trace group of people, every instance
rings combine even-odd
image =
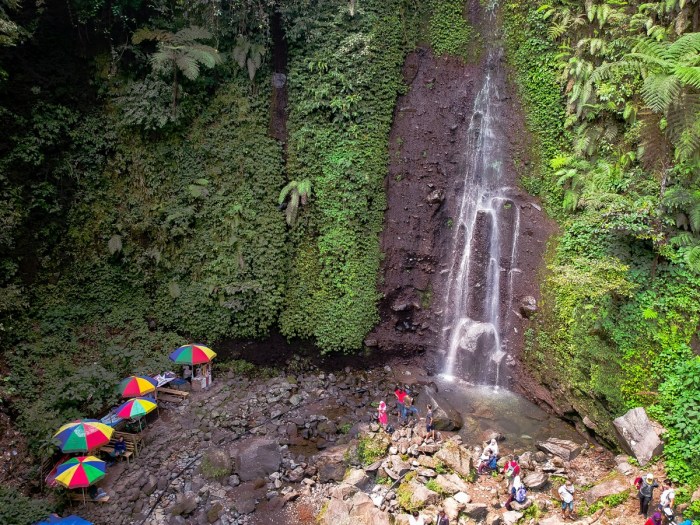
[[[413,403],[413,397],[409,394],[408,389],[397,384],[394,393],[396,400],[396,407],[398,414],[400,423],[404,424],[409,422],[409,415],[413,418],[418,418],[419,412]],[[387,431],[392,431],[394,428],[389,425],[388,416],[388,408],[385,400],[380,400],[377,410],[377,419],[380,425]],[[426,437],[431,437],[434,441],[436,437],[433,416],[433,409],[432,405],[428,404],[425,420]]]
[[[417,511],[413,511],[409,518],[409,525],[425,525],[425,518]],[[436,517],[434,521],[435,525],[449,525],[449,519],[446,514],[444,509],[440,508]]]
[[[653,500],[654,490],[660,486],[651,472],[644,476],[636,478],[633,483],[638,491],[638,497],[640,505],[639,512],[642,516],[648,517],[644,525],[651,525],[674,524],[675,520],[674,503],[676,494],[672,484],[668,479],[664,482],[659,502],[655,512],[648,518],[650,504]],[[680,525],[690,525],[690,520],[686,520]]]

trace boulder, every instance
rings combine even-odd
[[[485,519],[485,525],[499,525],[501,522],[501,517],[499,513],[495,512],[489,512],[486,518]]]
[[[530,507],[533,503],[533,499],[527,498],[523,503],[519,503],[516,501],[512,501],[510,505],[514,511],[516,511],[520,512],[525,510]]]
[[[527,475],[522,480],[524,485],[529,489],[533,489],[535,490],[544,488],[547,484],[549,480],[548,474],[538,471],[527,473]]]
[[[471,457],[468,449],[454,441],[448,441],[435,455],[435,457],[457,473],[462,476],[469,477],[472,470]]]
[[[617,432],[620,444],[624,450],[635,457],[641,466],[645,465],[650,461],[652,457],[660,455],[663,450],[663,443],[659,437],[663,430],[649,420],[644,408],[638,407],[617,418],[613,422],[614,426]]]
[[[191,492],[187,492],[189,493],[180,494],[171,510],[171,514],[174,516],[185,515],[191,514],[197,506],[196,495]]]
[[[627,480],[622,475],[618,475],[613,478],[596,485],[584,493],[583,499],[590,505],[603,498],[609,496],[621,494],[630,490],[630,486]]]
[[[442,501],[442,507],[447,515],[450,521],[456,523],[460,512],[466,504],[458,502],[455,498],[449,497]]]
[[[454,499],[460,503],[465,505],[471,502],[471,498],[467,493],[463,492],[460,491],[453,496]]]
[[[437,493],[429,489],[423,485],[413,480],[408,483],[408,489],[411,493],[410,500],[412,506],[415,507],[422,508],[429,505],[437,505],[441,500],[441,496]]]
[[[488,508],[487,504],[483,503],[469,503],[464,505],[463,512],[470,518],[478,522],[486,518],[488,512]]]
[[[318,467],[319,483],[327,483],[331,481],[339,481],[343,480],[345,473],[345,465],[342,463],[328,462]]]
[[[353,469],[348,472],[343,481],[346,484],[360,488],[364,488],[368,486],[370,482],[370,478],[363,470],[359,469]]]
[[[545,452],[552,454],[561,458],[565,461],[570,461],[576,458],[582,450],[581,446],[569,440],[565,440],[554,438],[550,438],[546,441],[537,443],[537,448]]]
[[[325,508],[325,511],[319,519],[319,525],[336,525],[345,521],[347,521],[347,518],[350,512],[350,506],[342,500],[334,498],[331,498]]]
[[[437,430],[455,431],[461,429],[463,425],[463,420],[461,415],[445,398],[438,394],[437,390],[431,386],[427,385],[423,385],[421,398],[425,400],[425,403],[433,405],[433,417],[434,425]]]
[[[520,313],[524,318],[529,318],[536,313],[538,309],[537,302],[536,298],[528,295],[521,298],[519,308]]]
[[[279,469],[281,462],[281,454],[278,444],[274,441],[264,438],[253,438],[236,444],[231,451],[231,456],[235,458],[236,471],[241,481],[249,481],[268,476]]]
[[[519,521],[523,517],[523,513],[515,511],[506,511],[502,516],[502,518],[504,525],[513,525]]]

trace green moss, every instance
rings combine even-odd
[[[363,465],[369,465],[382,458],[385,456],[389,446],[389,443],[386,437],[382,435],[365,435],[359,438],[357,449],[358,458]]]
[[[430,19],[429,32],[431,46],[437,56],[446,55],[458,56],[466,59],[473,39],[473,30],[464,17],[465,6],[463,0],[432,0],[432,14]]]

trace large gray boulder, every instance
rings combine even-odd
[[[281,453],[277,443],[269,439],[253,438],[236,444],[231,450],[231,454],[234,458],[236,466],[236,471],[241,481],[251,481],[256,479],[263,478],[278,470],[281,463]]]
[[[410,499],[411,505],[418,508],[422,508],[431,505],[438,505],[442,499],[440,495],[420,483],[413,480],[409,482],[409,487],[411,495]]]
[[[445,398],[438,394],[436,390],[430,386],[423,385],[421,399],[427,404],[431,404],[433,408],[433,417],[434,425],[437,430],[453,431],[461,429],[463,425],[463,420],[461,415]]]
[[[527,474],[522,480],[524,485],[529,489],[535,490],[544,488],[547,484],[549,480],[548,474],[540,471],[535,471]]]
[[[608,496],[621,494],[630,490],[630,485],[624,476],[618,474],[614,477],[593,487],[584,493],[583,498],[589,506],[597,501]]]
[[[470,476],[471,468],[471,456],[468,450],[454,441],[448,441],[435,455],[436,458],[443,462],[446,466],[450,468],[460,475],[466,477]]]
[[[566,461],[570,461],[576,458],[582,450],[581,446],[569,440],[565,440],[554,438],[550,438],[545,441],[537,443],[537,448],[543,451],[559,457]]]
[[[652,457],[660,455],[663,450],[663,443],[660,438],[660,434],[664,432],[664,429],[650,420],[642,407],[629,410],[626,414],[615,419],[613,423],[617,432],[620,444],[625,451],[635,457],[641,466],[645,465],[650,461]]]

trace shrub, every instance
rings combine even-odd
[[[41,500],[30,499],[24,496],[12,488],[6,487],[0,485],[0,522],[4,525],[26,525],[46,518],[52,510],[48,502]]]

